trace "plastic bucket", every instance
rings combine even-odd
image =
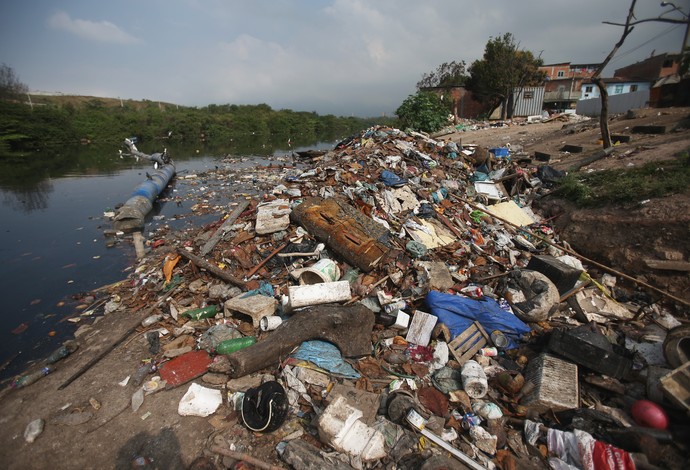
[[[325,258],[320,260],[313,265],[304,269],[300,272],[299,281],[301,285],[311,285],[321,283],[332,282],[339,281],[341,273],[337,263],[330,259]]]

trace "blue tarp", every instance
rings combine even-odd
[[[453,339],[464,331],[475,321],[478,321],[488,334],[499,329],[509,340],[509,344],[505,349],[515,348],[521,336],[530,332],[530,328],[513,314],[502,309],[496,301],[488,297],[476,300],[463,296],[443,293],[436,291],[430,291],[426,298],[426,302],[432,314],[448,327]]]

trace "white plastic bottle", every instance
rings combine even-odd
[[[488,386],[486,374],[480,364],[473,360],[469,360],[462,366],[461,377],[464,390],[470,398],[481,398],[485,396],[488,390]]]

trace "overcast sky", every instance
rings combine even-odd
[[[602,20],[624,22],[630,0],[375,0],[246,0],[4,0],[0,6],[0,61],[10,66],[30,90],[131,99],[146,99],[195,106],[214,104],[268,104],[273,108],[341,115],[376,116],[393,113],[407,96],[415,93],[415,85],[422,75],[446,61],[463,60],[468,64],[482,56],[487,40],[511,31],[521,46],[541,56],[545,62],[601,63],[620,36],[622,28],[602,24]],[[612,75],[614,70],[656,54],[680,52],[685,26],[645,22],[635,28],[604,75]],[[657,0],[638,0],[637,18],[655,17],[666,11]],[[689,0],[676,0],[677,5],[690,12]]]

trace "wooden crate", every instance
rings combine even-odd
[[[660,380],[660,386],[665,395],[674,403],[683,408],[690,416],[690,361],[675,369],[664,376]]]
[[[475,321],[470,326],[448,344],[450,351],[458,362],[462,365],[470,359],[482,348],[490,343],[490,338],[479,322]]]

